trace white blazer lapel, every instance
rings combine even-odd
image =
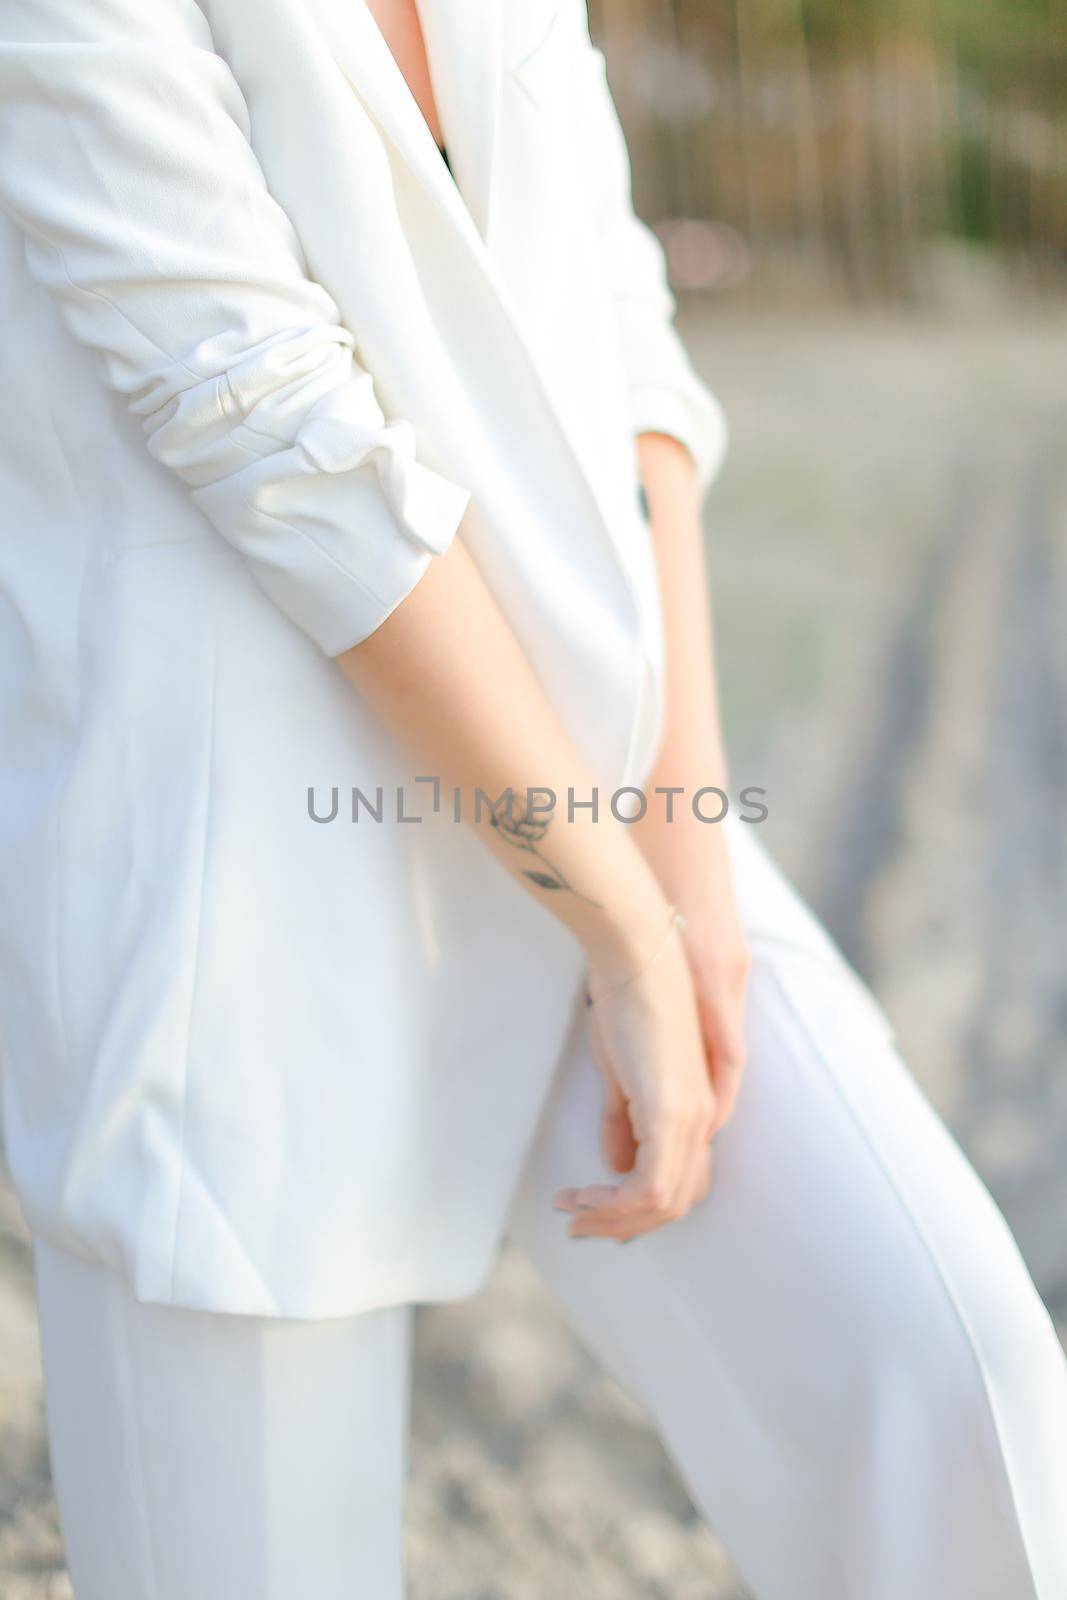
[[[457,181],[451,178],[424,117],[364,0],[302,0],[343,76],[387,142],[417,177],[423,191],[440,209],[468,248],[471,260],[513,335],[513,345],[539,392],[546,420],[585,488],[598,536],[624,585],[619,600],[631,615],[637,606],[629,548],[636,535],[637,518],[633,505],[629,521],[618,512],[624,485],[613,483],[605,496],[603,480],[590,472],[590,461],[577,444],[554,389],[534,349],[501,267],[502,250],[489,239],[494,165],[498,161],[506,42],[503,0],[417,0],[439,115]],[[507,357],[503,342],[493,358],[503,373]],[[506,208],[498,206],[497,219],[501,232],[506,226]],[[646,559],[642,543],[636,559]]]
[[[486,240],[501,79],[501,30],[498,0],[417,0],[438,113],[456,180],[449,175],[423,114],[364,0],[305,0],[337,63],[387,139],[457,226]]]
[[[502,82],[502,35],[501,0],[417,0],[438,113],[455,176],[483,240],[489,240],[494,162],[498,146],[498,128]]]

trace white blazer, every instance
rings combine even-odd
[[[364,0],[0,0],[0,728],[0,1027],[7,1156],[27,1223],[59,1244],[119,1269],[141,1299],[225,1311],[315,1317],[469,1293],[485,1273],[582,984],[581,953],[571,936],[505,875],[468,829],[439,812],[331,658],[374,630],[447,546],[468,506],[469,544],[565,725],[605,791],[644,775],[656,749],[662,678],[659,607],[648,531],[639,507],[634,434],[658,428],[687,442],[706,489],[724,449],[724,419],[676,338],[660,246],[631,210],[627,154],[581,0],[419,0],[453,180]],[[386,796],[383,822],[348,820],[351,787]],[[396,786],[423,821],[395,821]]]

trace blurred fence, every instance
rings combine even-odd
[[[1067,274],[1067,0],[809,0],[589,0],[593,34],[608,58],[610,79],[630,143],[637,209],[663,231],[677,283],[692,287],[772,274],[785,264],[792,281],[810,281],[859,298],[921,298],[947,241],[964,244],[1028,288],[1062,291]]]

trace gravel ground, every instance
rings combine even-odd
[[[1067,735],[1062,708],[1067,702],[1067,470],[1061,444],[1067,422],[1067,382],[1051,317],[980,305],[965,318],[762,312],[683,306],[683,327],[698,365],[723,399],[732,423],[732,454],[707,509],[724,700],[735,782],[765,785],[771,812],[763,837],[881,995],[912,1068],[1001,1203],[1067,1344],[1067,975]],[[702,1525],[639,1409],[586,1357],[518,1253],[505,1249],[491,1284],[474,1300],[418,1312],[408,1550],[412,1600],[742,1600],[745,1592],[712,1532]],[[9,1188],[0,1187],[0,1591],[6,1600],[55,1600],[68,1595],[43,1438],[38,1343],[26,1232]]]

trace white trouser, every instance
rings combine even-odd
[[[756,941],[749,1004],[749,1068],[737,1111],[717,1142],[712,1194],[683,1220],[630,1243],[567,1239],[553,1191],[606,1174],[598,1149],[600,1085],[579,1024],[514,1198],[509,1229],[589,1347],[648,1410],[701,1511],[712,1522],[759,1600],[1058,1600],[1067,1596],[1067,1365],[1001,1215],[874,1022],[832,963],[786,945]],[[35,1243],[51,1463],[76,1600],[395,1600],[402,1592],[401,1536],[406,1468],[410,1307],[313,1322],[224,1315],[139,1303],[111,1271]]]

